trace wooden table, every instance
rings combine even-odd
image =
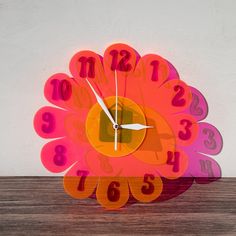
[[[167,201],[150,203],[149,204],[131,203],[123,209],[116,211],[109,211],[105,210],[93,199],[79,200],[73,199],[63,192],[62,177],[0,177],[0,235],[65,235],[106,234],[110,235],[119,234],[134,235],[141,234],[164,235],[236,235],[236,178],[224,178],[216,182],[209,184],[194,184],[189,190],[175,198]]]

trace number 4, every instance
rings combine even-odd
[[[180,154],[179,152],[174,152],[168,151],[167,154],[167,164],[172,165],[173,165],[173,172],[178,172],[179,170]]]

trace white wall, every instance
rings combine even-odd
[[[173,63],[178,70],[183,80],[202,91],[208,101],[210,110],[206,120],[214,125],[221,131],[224,141],[224,147],[222,153],[216,157],[222,168],[223,176],[236,176],[235,134],[236,130],[236,74],[235,70],[236,56],[236,0],[146,0],[114,1],[110,0],[88,1],[83,0],[77,1],[45,1],[32,0],[20,1],[0,0],[0,69],[1,75],[0,92],[0,162],[0,175],[51,175],[40,163],[39,155],[41,147],[45,141],[38,137],[33,130],[32,121],[35,111],[40,107],[48,104],[43,96],[43,87],[47,78],[54,73],[59,72],[69,73],[68,64],[71,57],[76,51],[87,48],[102,54],[105,48],[113,42],[122,42],[130,44],[142,54],[156,53],[161,55]]]

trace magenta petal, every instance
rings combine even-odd
[[[167,79],[167,80],[178,79],[179,79],[179,75],[176,69],[170,62],[166,60],[169,66],[169,75]]]
[[[199,124],[198,122],[199,130],[198,136],[193,144],[187,147],[183,147],[184,150],[186,151],[197,152],[206,154],[211,155],[217,155],[221,151],[223,146],[223,142],[222,137],[220,133],[217,129],[217,128],[210,124],[205,122],[200,122]]]
[[[205,98],[200,91],[199,91],[195,88],[190,86],[190,87],[192,94],[192,101],[190,105],[185,112],[186,113],[190,114],[195,117],[195,118],[197,121],[201,121],[201,120],[205,119],[208,113],[208,106]]]
[[[189,160],[189,165],[187,170],[184,176],[188,177],[193,176],[191,177],[195,177],[196,182],[201,183],[206,183],[214,181],[220,178],[221,176],[221,169],[218,163],[212,158],[208,156],[199,153],[193,152],[188,152]]]

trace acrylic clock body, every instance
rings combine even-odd
[[[170,197],[180,194],[177,190],[171,193],[168,189],[168,184],[174,181],[177,183],[183,181],[186,176],[191,187],[193,177],[199,184],[204,176],[204,182],[209,182],[220,177],[221,173],[217,162],[208,155],[216,155],[222,149],[222,139],[220,134],[214,126],[200,121],[206,117],[208,110],[206,101],[201,93],[181,80],[176,70],[168,61],[157,55],[151,54],[140,57],[134,49],[124,44],[114,44],[106,49],[103,58],[92,51],[81,51],[74,55],[70,62],[71,77],[62,73],[56,74],[49,78],[45,86],[45,96],[47,100],[58,107],[43,107],[35,114],[34,126],[37,133],[44,138],[53,139],[43,147],[41,154],[42,162],[47,169],[57,173],[66,171],[64,179],[64,187],[67,193],[76,198],[83,199],[95,195],[99,203],[109,209],[115,209],[124,206],[131,196],[142,202],[148,202],[163,199],[163,194]]]

